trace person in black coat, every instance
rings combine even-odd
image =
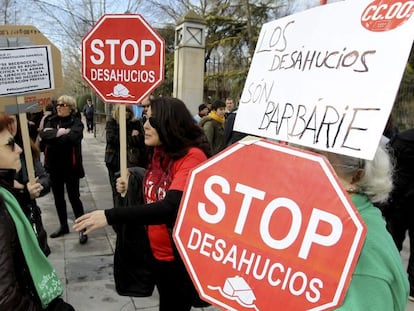
[[[18,201],[23,211],[35,230],[35,233],[40,247],[47,257],[51,252],[47,241],[47,234],[43,225],[41,214],[41,210],[36,202],[36,198],[42,197],[50,192],[50,180],[49,176],[40,160],[40,149],[31,138],[30,140],[31,152],[33,160],[33,167],[36,180],[30,184],[27,170],[27,166],[24,152],[20,153],[20,157],[22,169],[16,173],[13,189],[13,194]],[[18,117],[12,116],[11,117],[14,121],[10,127],[9,130],[14,137],[16,142],[19,146],[23,146],[23,142],[21,134],[20,125]]]
[[[80,180],[85,175],[82,160],[81,142],[83,138],[83,133],[84,127],[78,115],[76,108],[76,100],[72,97],[65,94],[58,98],[57,109],[57,114],[47,119],[46,123],[43,130],[40,134],[42,141],[45,145],[45,167],[50,175],[52,186],[52,190],[58,215],[60,226],[57,230],[50,235],[51,238],[56,238],[69,233],[64,187],[66,186],[67,194],[76,218],[84,214],[84,208],[80,196],[79,186]],[[79,242],[84,245],[87,241],[88,237],[81,232],[79,233]]]
[[[244,138],[247,134],[242,132],[234,131],[233,129],[237,112],[237,108],[234,110],[227,116],[224,127],[224,137],[226,146],[229,146],[238,141]]]
[[[144,119],[145,143],[149,148],[151,157],[143,181],[144,204],[99,210],[86,214],[77,219],[73,228],[79,232],[86,229],[88,233],[105,225],[130,226],[124,233],[132,235],[123,240],[134,248],[134,256],[140,244],[146,249],[138,249],[142,257],[147,253],[147,261],[143,258],[136,257],[136,261],[120,261],[126,264],[130,263],[131,275],[127,275],[131,282],[130,287],[122,288],[123,293],[133,293],[145,295],[147,291],[151,292],[150,283],[144,284],[142,275],[136,279],[142,284],[135,283],[131,276],[137,276],[137,266],[143,263],[148,262],[149,274],[142,274],[151,278],[159,293],[159,311],[190,311],[193,306],[198,307],[207,306],[207,303],[201,300],[187,272],[171,236],[185,185],[191,169],[204,162],[210,154],[210,147],[202,129],[195,122],[185,103],[176,98],[164,97],[158,97],[150,100],[150,105]],[[117,181],[117,189],[119,193],[127,193],[132,190],[131,195],[138,195],[137,187],[139,183],[135,183],[135,189],[127,189],[131,184],[128,176],[128,181],[121,176]],[[145,240],[140,239],[139,233],[131,234],[133,229],[144,228]],[[121,277],[121,281],[128,281]],[[126,202],[134,204],[139,202]],[[149,285],[143,289],[141,286]]]
[[[91,99],[89,98],[88,98],[86,103],[83,108],[83,113],[85,117],[86,120],[88,133],[92,133],[93,132],[94,124],[94,115],[95,109]]]
[[[55,271],[39,247],[32,228],[13,194],[14,190],[14,178],[21,168],[20,155],[23,151],[15,142],[13,136],[9,131],[9,127],[14,120],[5,114],[0,114],[0,281],[0,310],[9,311],[74,311],[73,307],[62,300],[60,296],[63,292],[63,288]],[[43,285],[39,288],[39,281]]]
[[[403,250],[403,244],[408,234],[410,245],[410,254],[407,269],[408,276],[410,284],[410,289],[409,300],[414,302],[414,211],[413,207],[414,195],[414,128],[406,130],[394,135],[389,142],[389,146],[394,156],[395,167],[394,178],[394,188],[391,194],[391,199],[385,207],[383,213],[387,223],[387,227],[393,238],[399,251]]]
[[[120,170],[120,144],[119,121],[119,105],[116,105],[112,112],[112,117],[106,124],[106,138],[105,163],[107,168],[113,196],[113,202],[115,207],[119,195],[116,190],[116,182],[117,174]],[[140,120],[136,119],[133,114],[132,107],[130,106],[126,106],[126,126],[127,160],[127,167],[141,167],[145,168],[147,160],[146,147],[144,141],[144,131]]]

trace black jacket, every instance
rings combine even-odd
[[[392,203],[400,206],[406,206],[407,208],[411,208],[413,197],[414,199],[414,129],[409,129],[394,136],[389,143],[394,156],[395,165],[394,180],[394,188],[391,197]]]
[[[237,112],[237,108],[228,115],[225,122],[224,131],[224,137],[226,146],[229,146],[247,136],[247,134],[233,130],[234,125]]]
[[[24,189],[19,189],[13,188],[13,194],[16,198],[29,221],[36,230],[35,231],[40,247],[47,257],[51,251],[48,245],[47,238],[47,234],[43,225],[41,214],[41,210],[37,204],[36,200],[31,198],[26,186],[28,182],[28,177],[24,155],[23,152],[20,156],[22,168],[15,176],[15,180],[24,185]],[[38,182],[44,187],[40,194],[40,198],[50,192],[50,182],[49,175],[38,158],[33,160],[34,165],[35,177],[38,177]]]
[[[80,119],[76,116],[72,115],[65,117],[60,117],[55,115],[47,119],[43,130],[40,134],[42,141],[45,145],[45,167],[50,174],[74,175],[79,178],[83,178],[85,174],[82,162],[82,157],[81,142],[83,138],[83,132],[84,126]],[[70,129],[70,133],[57,137],[56,135],[59,128],[65,128]]]
[[[127,151],[127,166],[130,167],[138,166],[142,167],[146,167],[146,147],[144,141],[144,132],[140,121],[136,119],[132,120],[127,120],[126,123]],[[120,167],[120,143],[119,126],[115,119],[111,118],[106,124],[106,139],[105,162],[107,167],[115,172],[119,171]],[[133,130],[137,130],[140,134],[136,136],[131,135]]]
[[[32,280],[30,272],[23,254],[14,222],[5,205],[4,198],[0,196],[0,311],[75,311],[71,305],[65,302],[59,297],[50,302],[46,309],[42,309],[41,303]],[[13,194],[13,183],[16,172],[10,169],[0,169],[0,186],[6,189]]]
[[[89,106],[88,104],[85,104],[83,108],[83,112],[86,119],[93,119],[94,115],[94,105]]]
[[[42,310],[40,302],[38,298],[23,254],[20,245],[14,223],[5,206],[4,199],[0,196],[0,288],[0,310],[27,311],[38,311]],[[14,191],[12,187],[15,174],[15,170],[6,170],[2,169],[0,172],[0,187],[5,188],[11,192]]]

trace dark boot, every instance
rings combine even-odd
[[[88,238],[89,237],[85,234],[84,233],[85,230],[83,230],[79,232],[79,243],[81,244],[85,244],[87,242]]]
[[[57,230],[50,234],[50,238],[56,238],[64,235],[69,233],[69,228],[66,224],[66,226],[62,226]]]

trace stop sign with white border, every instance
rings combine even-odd
[[[85,80],[106,103],[123,103],[138,104],[163,82],[164,75],[164,61],[165,53],[164,48],[165,44],[163,39],[145,20],[140,14],[104,14],[96,24],[82,40],[82,75]]]
[[[219,307],[232,310],[331,310],[342,303],[366,233],[366,227],[338,180],[328,161],[322,156],[305,151],[263,140],[255,140],[251,143],[239,142],[191,171],[183,197],[173,235],[175,242],[196,287],[204,299]]]

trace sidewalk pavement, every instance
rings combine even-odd
[[[120,296],[116,293],[113,276],[113,258],[116,237],[111,227],[107,227],[96,231],[89,235],[89,239],[86,245],[79,245],[78,234],[71,228],[71,233],[59,238],[53,239],[47,238],[52,252],[49,258],[58,273],[65,288],[64,299],[73,305],[76,311],[133,311],[137,310],[154,311],[158,310],[158,297],[156,291],[152,297],[144,298],[126,297]],[[80,187],[81,198],[86,212],[101,209],[111,208],[112,196],[104,161],[105,139],[104,132],[98,128],[95,134],[85,132],[83,142],[83,160],[86,176],[81,180]],[[58,228],[58,221],[53,199],[53,194],[49,194],[37,200],[43,212],[42,217],[46,230],[49,234]],[[74,216],[69,201],[67,200],[69,225],[73,224]],[[403,262],[407,264],[409,252],[407,243],[402,252]],[[219,309],[210,307],[206,308],[192,309],[203,311],[214,311]],[[414,303],[409,302],[406,311],[414,311]]]

